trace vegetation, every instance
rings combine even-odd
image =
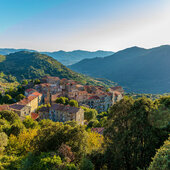
[[[0,83],[1,81],[1,77],[6,80],[8,81],[9,77],[14,80],[16,81],[20,81],[20,82],[25,79],[33,79],[40,78],[46,75],[55,76],[62,78],[65,78],[75,80],[80,82],[83,84],[102,85],[106,85],[106,86],[115,84],[113,82],[109,81],[105,84],[105,80],[99,80],[88,77],[78,73],[74,72],[63,65],[56,60],[44,54],[41,54],[37,52],[19,51],[21,52],[12,53],[8,55],[4,56],[0,55],[0,73],[5,74],[1,76],[0,77]],[[7,79],[5,75],[8,75],[8,79]]]
[[[88,115],[87,113],[92,111],[85,108],[89,124],[93,121],[93,126],[100,127],[103,119],[106,118],[103,127],[105,128],[104,135],[93,132],[85,125],[78,125],[75,121],[71,121],[63,123],[59,122],[54,122],[50,120],[42,120],[38,122],[28,117],[22,122],[16,113],[9,111],[0,111],[0,169],[66,169],[82,170],[87,169],[114,169],[118,170],[127,169],[147,169],[167,169],[168,165],[169,145],[169,138],[168,140],[170,118],[166,114],[166,122],[164,116],[164,111],[170,114],[170,109],[169,105],[170,97],[163,97],[158,100],[153,101],[147,98],[134,99],[130,97],[126,97],[110,108],[109,111],[98,114],[93,117],[91,113]]]
[[[159,149],[158,150],[151,163],[149,167],[149,170],[156,170],[154,169],[161,170],[168,170],[169,168],[169,163],[170,159],[169,161],[170,149],[170,138],[169,136],[168,140],[166,140],[163,146]]]
[[[0,93],[0,104],[10,104],[15,103],[23,99],[24,97],[25,99],[24,93],[25,87],[20,85],[14,88],[10,88],[3,93],[5,94]]]
[[[66,97],[59,97],[56,99],[56,103],[62,104],[65,105],[69,105],[73,107],[79,107],[78,102],[75,100],[70,100]]]

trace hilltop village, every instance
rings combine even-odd
[[[61,79],[57,77],[53,77],[45,76],[40,81],[41,83],[34,86],[28,85],[25,91],[25,98],[17,103],[12,104],[8,105],[0,105],[0,111],[5,110],[10,110],[15,112],[19,115],[22,120],[27,116],[30,115],[34,120],[39,119],[50,119],[54,121],[58,121],[62,122],[74,120],[80,124],[84,124],[84,110],[79,107],[74,107],[67,105],[56,103],[56,99],[60,97],[66,97],[70,100],[75,100],[78,102],[79,106],[83,106],[89,108],[96,109],[100,113],[106,111],[116,102],[122,99],[124,91],[120,86],[116,87],[112,87],[108,89],[102,86],[82,85],[75,81],[66,79],[65,78]],[[50,107],[41,107],[37,112],[37,109],[43,104],[50,104]]]

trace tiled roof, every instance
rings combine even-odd
[[[30,94],[30,96],[37,96],[37,97],[41,95],[42,95],[42,94],[38,92],[33,92],[35,93]]]
[[[36,90],[31,88],[24,91],[28,93],[32,91],[36,91]]]
[[[100,99],[98,96],[92,96],[87,99],[96,99],[94,100]]]
[[[0,111],[9,110],[9,105],[0,105]]]
[[[77,113],[81,108],[72,107],[67,105],[66,106],[61,104],[55,104],[51,106],[51,110],[57,110],[70,113]]]
[[[36,93],[35,91],[35,95],[33,94],[32,94],[29,96],[20,101],[19,104],[21,104],[25,105],[29,103],[33,100],[39,96],[37,91]],[[40,94],[40,93],[39,92],[39,94]],[[37,95],[36,96],[36,94],[37,94]]]
[[[15,110],[21,110],[26,106],[21,104],[16,103],[9,106],[9,107]]]
[[[31,113],[31,117],[34,121],[35,120],[39,117],[39,114],[35,113]]]

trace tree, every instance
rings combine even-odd
[[[24,156],[29,152],[33,152],[34,150],[34,146],[33,148],[32,142],[33,138],[37,135],[37,129],[30,129],[28,130],[26,129],[21,132],[23,133],[21,133],[17,136],[11,134],[9,138],[8,146],[6,148],[6,152],[10,155]]]
[[[42,83],[41,82],[39,79],[35,79],[34,81],[34,85]]]
[[[64,97],[60,97],[56,99],[56,103],[67,105],[69,102],[68,98]]]
[[[2,120],[3,118],[10,122],[10,123],[14,123],[16,120],[19,121],[20,121],[20,118],[19,117],[15,112],[11,111],[0,111],[0,115]]]
[[[96,119],[96,117],[98,113],[95,109],[92,109],[81,106],[81,107],[84,111],[84,119],[88,121]]]
[[[78,102],[75,100],[70,100],[69,103],[70,106],[74,107],[78,107]]]
[[[0,135],[0,155],[4,153],[3,152],[5,148],[3,147],[7,146],[8,140],[8,136],[3,132],[1,132]]]
[[[81,162],[80,163],[80,170],[94,170],[94,166],[92,162],[88,159],[87,158],[83,158]]]
[[[16,136],[18,136],[25,128],[25,127],[21,121],[17,121],[17,119],[11,126],[10,130],[9,131],[8,135],[12,134]]]
[[[17,95],[16,99],[15,97],[16,101],[19,101],[25,98],[26,97],[22,94],[18,94],[20,95]]]
[[[101,135],[95,132],[89,132],[88,135],[87,143],[88,147],[87,145],[88,151],[89,154],[93,152],[92,151],[104,150],[103,149],[102,145],[104,144],[104,140],[103,135]]]
[[[38,126],[38,122],[33,120],[30,116],[28,116],[24,119],[23,123],[27,129],[30,128],[34,129],[35,128]]]
[[[69,145],[63,144],[62,144],[58,150],[60,157],[63,158],[67,159],[68,162],[70,162],[74,161],[75,157],[73,152],[71,151],[71,147],[67,146]]]
[[[100,124],[98,120],[90,120],[87,127],[90,128],[95,127],[93,128],[97,127],[100,127]]]
[[[170,148],[170,136],[169,139],[165,141],[163,146],[157,151],[154,157],[152,162],[151,163],[149,167],[149,170],[168,170],[169,168],[169,164]]]
[[[23,80],[22,83],[22,85],[28,85],[28,81],[27,80]]]
[[[161,147],[163,140],[167,139],[167,134],[160,129],[158,129],[152,126],[148,118],[157,107],[150,99],[145,98],[141,98],[134,101],[132,98],[125,98],[111,107],[110,112],[108,119],[108,126],[106,129],[105,136],[107,144],[107,148],[106,155],[108,167],[110,169],[129,169],[144,168],[148,167],[149,163],[150,163],[151,159],[155,153],[155,149]]]
[[[2,97],[1,102],[7,104],[11,104],[12,102],[12,97],[8,94],[4,94],[6,95]]]

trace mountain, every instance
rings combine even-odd
[[[101,51],[101,50],[93,52],[80,50],[76,50],[74,51],[68,52],[64,51],[50,52],[42,52],[40,53],[46,54],[54,58],[63,64],[67,66],[68,65],[70,65],[78,62],[86,58],[88,58],[103,57],[111,55],[115,52],[107,51]]]
[[[18,51],[23,51],[36,52],[35,50],[24,49],[20,49],[8,48],[0,48],[0,55],[7,55],[11,53],[20,52]]]
[[[114,80],[124,87],[127,92],[146,93],[163,93],[170,92],[170,45],[162,46],[150,49],[147,49],[136,47],[129,48],[118,52],[112,55],[107,57],[90,59],[86,59],[74,64],[69,67],[73,70],[90,76],[97,77],[105,78],[110,80]]]
[[[64,51],[48,52],[40,52],[41,54],[45,54],[52,57],[63,64],[67,66],[78,62],[86,58],[88,58],[103,57],[111,55],[115,52],[107,51],[103,51],[99,50],[94,52],[80,50],[76,50],[74,51],[68,52]],[[36,52],[38,51],[26,49],[21,49],[5,48],[0,48],[0,55],[7,55],[11,53],[19,52],[20,51],[25,51]]]
[[[1,78],[6,79],[7,81],[7,77],[10,77],[14,79],[16,78],[17,81],[20,81],[24,79],[31,79],[40,78],[45,75],[56,76],[63,78],[71,79],[79,81],[83,84],[90,83],[88,84],[101,85],[113,85],[114,83],[110,81],[104,79],[100,80],[94,79],[75,72],[71,70],[51,57],[47,56],[47,55],[36,52],[20,51],[21,52],[12,53],[6,56],[0,55],[0,68]]]

